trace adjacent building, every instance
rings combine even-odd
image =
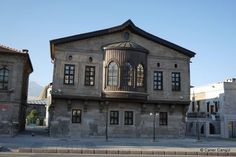
[[[27,101],[27,97],[28,83],[29,75],[33,72],[33,68],[31,62],[28,52],[29,51],[25,49],[21,51],[4,46],[0,44],[0,134],[13,134],[21,130],[24,130],[25,124],[26,113]]]
[[[51,58],[54,65],[52,95],[52,102],[50,108],[50,135],[55,136],[80,137],[97,136],[120,137],[151,137],[153,134],[153,124],[155,120],[155,132],[157,136],[168,137],[177,137],[185,135],[185,116],[190,100],[190,59],[194,57],[195,53],[170,42],[155,36],[139,28],[130,20],[120,25],[107,29],[51,40],[50,42],[51,54]]]
[[[204,86],[192,88],[191,93],[191,97],[192,101],[191,101],[187,115],[187,121],[186,134],[196,136],[196,135],[208,137],[221,137],[225,138],[236,137],[236,98],[235,100],[236,94],[236,78],[232,78],[225,81]]]

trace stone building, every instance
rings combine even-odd
[[[33,69],[29,55],[28,50],[24,50],[20,51],[1,45],[0,46],[0,134],[12,134],[24,129],[25,125],[25,121],[27,102],[28,80],[29,76],[33,71]]]
[[[51,53],[51,58],[54,65],[52,95],[52,103],[50,109],[50,135],[55,136],[79,137],[96,136],[117,137],[149,137],[153,136],[153,124],[155,119],[155,132],[158,137],[166,137],[173,136],[177,137],[185,135],[185,116],[190,100],[190,60],[196,53],[155,36],[135,26],[131,20],[129,20],[118,26],[102,30],[71,36],[50,41]]]
[[[192,88],[191,93],[191,101],[187,115],[186,132],[187,135],[211,137],[221,137],[225,138],[236,137],[236,98],[235,100],[236,94],[236,80],[235,78],[229,79],[225,81],[204,86]]]

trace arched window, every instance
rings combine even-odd
[[[137,77],[136,75],[137,79],[137,85],[138,87],[142,87],[144,84],[144,70],[143,65],[139,64],[137,67]]]
[[[117,86],[118,84],[118,65],[114,62],[112,60],[108,66],[108,71],[107,82],[108,80],[107,85],[110,86]]]
[[[125,62],[124,69],[124,78],[125,86],[132,86],[133,82],[133,68],[131,64],[127,62],[126,64]]]
[[[5,67],[4,67],[0,69],[0,89],[4,90],[8,89],[8,85],[9,75],[9,70]]]

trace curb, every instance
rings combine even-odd
[[[20,153],[62,153],[81,154],[118,154],[125,155],[123,154],[138,155],[174,155],[193,156],[201,155],[210,156],[236,156],[236,152],[229,152],[225,153],[221,152],[205,152],[185,151],[167,151],[149,150],[141,149],[137,150],[123,149],[95,149],[77,148],[19,148],[17,152]]]

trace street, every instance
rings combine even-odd
[[[103,154],[90,154],[92,155],[88,154],[51,154],[53,153],[47,154],[25,154],[19,153],[21,154],[17,153],[0,153],[0,157],[153,157],[157,155],[137,155],[138,154],[132,155],[126,155],[118,154],[120,155],[114,154],[109,155]],[[173,156],[177,157],[181,157],[184,155],[168,155],[160,156],[158,155],[160,157],[173,157]],[[206,156],[202,156],[198,155],[198,157],[208,157]],[[215,157],[213,156],[212,156],[210,157]]]

